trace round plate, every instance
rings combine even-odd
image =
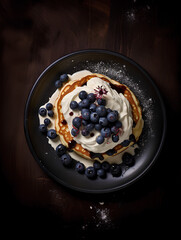
[[[165,134],[166,124],[165,108],[161,97],[159,91],[150,77],[139,65],[130,59],[118,53],[112,52],[105,50],[84,50],[69,54],[59,59],[52,64],[43,72],[35,83],[29,95],[25,108],[25,133],[29,147],[34,157],[46,173],[58,182],[65,186],[78,191],[92,193],[103,193],[115,191],[127,186],[134,182],[144,174],[151,166],[156,159],[160,151],[163,144]],[[84,69],[103,74],[126,85],[132,90],[139,100],[143,111],[144,126],[143,131],[138,143],[140,148],[138,149],[140,150],[136,157],[135,165],[124,171],[120,177],[114,177],[110,174],[108,174],[106,179],[97,178],[93,180],[88,179],[84,174],[82,175],[78,173],[73,169],[65,168],[61,163],[55,151],[48,143],[47,139],[38,129],[39,125],[38,112],[39,107],[48,101],[50,97],[56,89],[54,84],[61,74],[65,73],[72,74],[77,71],[84,70]]]

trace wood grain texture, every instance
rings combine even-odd
[[[179,142],[175,142],[180,128],[179,116],[181,107],[180,90],[180,41],[179,6],[176,1],[168,2],[149,0],[124,0],[120,1],[104,0],[70,0],[64,1],[28,0],[24,1],[0,0],[0,48],[1,92],[0,96],[1,104],[1,141],[0,145],[1,169],[1,206],[4,232],[9,233],[6,229],[14,227],[14,235],[24,235],[20,228],[33,235],[37,229],[43,235],[58,233],[74,234],[76,239],[89,239],[92,233],[103,234],[107,236],[116,236],[123,233],[132,234],[129,230],[141,227],[149,230],[150,226],[155,230],[167,231],[163,226],[169,226],[172,220],[177,219],[177,213],[180,207],[178,191],[181,181],[181,165],[178,157]],[[133,186],[120,192],[109,195],[93,196],[73,192],[61,186],[48,177],[39,167],[31,155],[24,136],[24,108],[29,91],[37,78],[48,65],[60,57],[71,52],[90,48],[101,48],[119,52],[131,58],[141,65],[152,77],[161,91],[167,109],[168,125],[167,136],[164,147],[156,164],[147,175]]]

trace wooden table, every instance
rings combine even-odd
[[[35,236],[38,232],[43,236],[55,234],[60,237],[65,233],[66,238],[71,235],[78,239],[91,239],[95,236],[113,237],[127,235],[140,236],[146,233],[155,234],[157,229],[166,234],[169,230],[175,233],[177,229],[171,229],[171,223],[175,224],[180,207],[181,171],[180,150],[180,129],[181,123],[179,115],[181,107],[180,94],[181,85],[179,80],[180,46],[179,23],[180,13],[179,2],[173,2],[137,0],[129,1],[94,0],[38,1],[29,0],[25,1],[0,0],[0,43],[1,92],[0,96],[1,116],[1,141],[0,148],[1,166],[0,170],[1,198],[1,217],[3,221],[1,232],[7,236],[13,232],[14,236],[29,235]],[[166,140],[163,149],[156,163],[148,173],[135,184],[127,189],[107,195],[95,195],[83,194],[68,190],[47,176],[33,158],[27,145],[24,133],[24,109],[27,97],[32,86],[42,71],[51,63],[60,57],[71,52],[91,48],[98,48],[111,50],[119,52],[131,58],[141,65],[152,77],[160,90],[166,106],[168,123]]]

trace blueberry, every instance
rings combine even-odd
[[[76,126],[74,127],[79,128],[81,125],[81,118],[77,117],[75,117],[72,122],[73,126]]]
[[[135,161],[134,156],[133,157],[130,153],[126,152],[125,152],[122,157],[122,160],[124,164],[130,167],[134,165]]]
[[[96,142],[99,144],[102,144],[104,141],[104,137],[101,135],[100,135],[96,138]]]
[[[89,109],[91,112],[95,112],[97,107],[95,103],[92,103],[89,108]]]
[[[67,74],[63,74],[61,75],[60,76],[60,80],[63,82],[68,80],[68,75]]]
[[[52,110],[53,109],[53,105],[51,103],[47,103],[46,106],[47,111],[48,110]]]
[[[72,163],[73,160],[72,159],[70,155],[66,153],[61,156],[61,160],[64,166],[66,167],[70,167]]]
[[[85,169],[85,165],[83,163],[79,162],[77,162],[75,168],[75,170],[79,173],[84,173]]]
[[[45,118],[44,121],[44,123],[47,127],[51,122],[49,118]]]
[[[101,168],[106,171],[108,172],[110,168],[110,164],[106,161],[105,161],[101,163]]]
[[[61,80],[57,80],[56,82],[55,80],[55,86],[56,88],[60,88],[62,85],[62,81]]]
[[[112,164],[110,170],[111,173],[113,177],[119,177],[120,176],[122,172],[121,165],[117,164]]]
[[[87,95],[87,99],[89,99],[90,103],[93,103],[95,101],[95,97],[94,93],[90,93]]]
[[[59,144],[56,148],[56,152],[58,156],[61,156],[66,153],[67,148],[62,144]]]
[[[102,127],[100,124],[95,124],[95,128],[97,131],[101,131]]]
[[[98,107],[97,105],[96,111],[98,115],[102,117],[105,116],[106,116],[107,112],[106,108],[104,107],[106,106],[100,105]]]
[[[116,112],[110,112],[109,114],[108,112],[107,118],[109,122],[113,122],[117,121],[118,116],[117,116]]]
[[[104,105],[105,107],[106,103],[106,100],[102,98],[100,99],[97,100],[97,101],[99,105]]]
[[[77,109],[79,105],[78,104],[76,101],[71,101],[70,106],[70,107],[72,110]]]
[[[107,138],[111,136],[111,132],[110,128],[102,128],[101,131],[101,136],[104,136],[102,137]]]
[[[125,140],[120,144],[124,147],[126,147],[130,144],[130,140]]]
[[[85,174],[88,178],[92,179],[96,178],[96,169],[95,171],[94,167],[91,167],[91,166],[87,168],[86,167]]]
[[[82,107],[85,108],[89,108],[90,104],[89,100],[87,99],[83,99],[82,102]]]
[[[83,90],[79,92],[79,97],[81,100],[86,99],[88,94],[87,93],[87,92]]]
[[[49,117],[53,117],[54,115],[54,114],[53,110],[48,110],[48,115]]]
[[[42,107],[43,108],[40,108],[38,112],[40,114],[38,115],[45,116],[46,116],[47,110],[46,109]]]
[[[118,135],[114,135],[113,133],[112,138],[113,143],[114,142],[118,142],[119,140],[119,136]]]
[[[109,108],[105,109],[107,110],[107,114],[113,111]]]
[[[82,128],[81,134],[84,136],[88,136],[90,133],[85,127],[83,130]]]
[[[49,131],[48,129],[47,136],[51,139],[55,139],[57,136],[56,131],[54,129],[50,129]]]
[[[93,164],[93,166],[95,169],[96,170],[100,169],[101,167],[101,163],[99,161],[95,160]]]
[[[81,100],[78,104],[78,108],[80,111],[83,107],[83,104]]]
[[[116,134],[120,131],[119,130],[116,126],[112,126],[111,128],[111,132],[115,134]]]
[[[100,117],[99,120],[99,124],[104,127],[108,125],[108,121],[106,117]]]
[[[120,128],[122,127],[122,123],[118,120],[114,123],[115,127]]]
[[[41,124],[40,126],[39,124],[39,128],[40,132],[45,133],[47,130],[47,128],[45,124]]]
[[[85,128],[90,132],[94,129],[94,124],[92,123],[88,123]]]
[[[110,156],[111,156],[116,153],[116,151],[113,147],[113,149],[111,149],[107,151],[106,152],[107,155]]]
[[[136,142],[136,140],[134,134],[132,134],[129,136],[129,140],[132,142]]]
[[[106,171],[103,169],[98,169],[97,172],[97,176],[99,176],[101,178],[106,178]]]
[[[85,120],[89,120],[90,116],[90,113],[88,109],[83,108],[81,111],[82,118]]]
[[[92,112],[90,115],[90,118],[91,122],[96,123],[99,121],[99,116],[96,112]]]
[[[79,133],[79,129],[76,128],[72,128],[71,132],[72,136],[76,137]]]
[[[82,125],[85,126],[90,122],[84,119],[82,119]]]

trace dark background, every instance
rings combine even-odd
[[[10,234],[24,238],[28,236],[36,237],[39,232],[42,237],[57,234],[58,238],[69,237],[72,233],[75,239],[91,239],[97,237],[116,237],[120,239],[124,236],[157,236],[158,232],[163,236],[169,233],[176,234],[179,229],[180,213],[181,166],[180,147],[180,111],[181,107],[180,90],[180,10],[179,1],[129,0],[116,1],[106,0],[82,0],[70,1],[26,0],[22,1],[0,0],[0,109],[1,119],[0,158],[0,204],[1,234],[5,233],[7,238]],[[26,143],[24,132],[24,108],[28,94],[35,81],[45,68],[60,57],[71,52],[89,48],[98,48],[111,50],[119,52],[131,58],[142,66],[151,76],[157,85],[163,97],[167,113],[167,134],[164,146],[156,163],[148,173],[134,185],[121,191],[107,195],[92,195],[76,193],[61,186],[47,176],[34,160]]]

